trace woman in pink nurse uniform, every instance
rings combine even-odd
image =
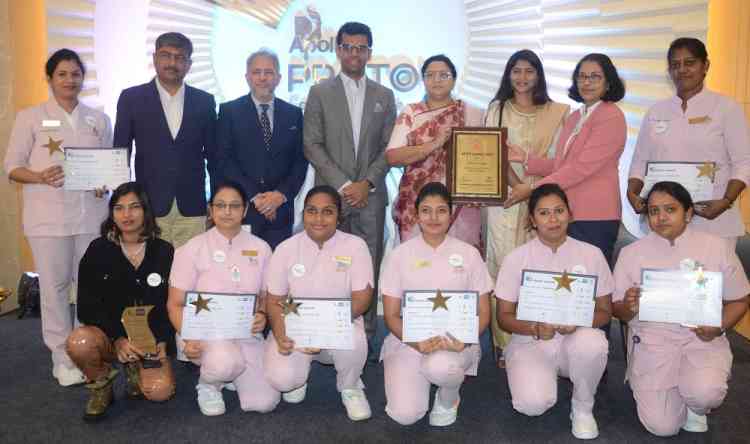
[[[439,387],[428,419],[431,426],[447,426],[453,424],[457,418],[460,400],[459,391],[466,375],[476,375],[481,352],[478,344],[465,344],[450,335],[435,336],[417,343],[403,343],[403,327],[401,315],[401,302],[405,290],[437,290],[474,291],[479,294],[478,306],[479,310],[478,331],[480,335],[489,325],[490,313],[489,294],[492,284],[486,265],[474,246],[447,235],[451,221],[452,202],[447,188],[439,182],[430,182],[420,190],[415,203],[421,234],[400,245],[387,257],[380,283],[383,294],[384,318],[390,333],[386,338],[381,353],[385,373],[386,413],[401,425],[410,425],[420,420],[428,411],[430,390],[433,383]]]

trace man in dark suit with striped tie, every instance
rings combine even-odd
[[[294,219],[294,200],[305,179],[308,163],[303,154],[302,130],[303,120],[301,109],[275,97],[274,91],[281,78],[278,56],[268,49],[261,49],[248,57],[246,65],[246,77],[251,93],[220,105],[217,127],[217,160],[221,177],[242,184],[252,202],[243,223],[250,225],[252,233],[268,242],[274,249],[280,242],[291,236]]]

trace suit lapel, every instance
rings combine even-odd
[[[366,78],[366,84],[365,99],[362,112],[362,119],[359,136],[358,151],[358,159],[362,157],[368,157],[366,156],[360,156],[359,153],[363,152],[367,144],[365,143],[366,139],[366,135],[370,121],[372,120],[370,114],[374,107],[376,100],[375,94],[376,96],[375,82],[374,82]]]
[[[173,140],[169,127],[166,116],[164,111],[156,84],[157,79],[155,77],[150,84],[150,92],[149,96],[150,106],[152,109],[156,110],[159,116],[159,120],[162,131],[166,132],[168,137]],[[186,92],[186,102],[187,100],[187,90]]]
[[[282,150],[278,149],[273,149],[274,145],[274,142],[279,142],[280,140],[281,132],[283,129],[288,127],[284,119],[285,117],[281,111],[281,108],[278,99],[274,98],[273,107],[273,115],[271,116],[273,120],[272,129],[272,141],[271,156],[277,155]],[[281,145],[276,144],[277,147]]]
[[[182,120],[176,136],[174,140],[178,140],[184,133],[184,129],[192,116],[191,110],[195,110],[196,105],[195,103],[195,97],[191,88],[185,85],[185,93],[183,107],[183,113]],[[167,127],[168,131],[170,129]]]

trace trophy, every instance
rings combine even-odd
[[[127,333],[129,342],[145,354],[142,364],[144,368],[157,368],[162,366],[159,360],[156,339],[148,324],[148,315],[154,307],[152,304],[147,306],[133,306],[125,308],[122,315],[121,321]]]

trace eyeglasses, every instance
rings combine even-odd
[[[231,212],[234,212],[242,210],[244,206],[242,203],[237,202],[233,202],[228,204],[223,202],[220,202],[212,204],[213,208],[220,211],[224,211],[228,208]]]
[[[365,53],[371,49],[369,46],[365,45],[352,45],[345,43],[339,45],[339,47],[343,52],[348,53]]]
[[[176,54],[165,51],[161,51],[156,54],[158,60],[162,62],[168,62],[174,60],[174,62],[180,64],[184,64],[188,62],[189,58],[182,54]]]
[[[431,72],[427,71],[423,76],[424,80],[429,81],[437,81],[435,80],[446,81],[452,79],[453,77],[452,73],[447,71],[439,71]]]
[[[273,77],[276,75],[276,71],[268,69],[264,70],[259,69],[255,70],[252,70],[251,73],[252,76],[256,76]]]
[[[577,82],[582,83],[586,83],[584,82],[588,81],[593,84],[597,84],[603,81],[604,79],[603,75],[598,73],[593,73],[589,75],[584,73],[579,73],[577,77]]]

